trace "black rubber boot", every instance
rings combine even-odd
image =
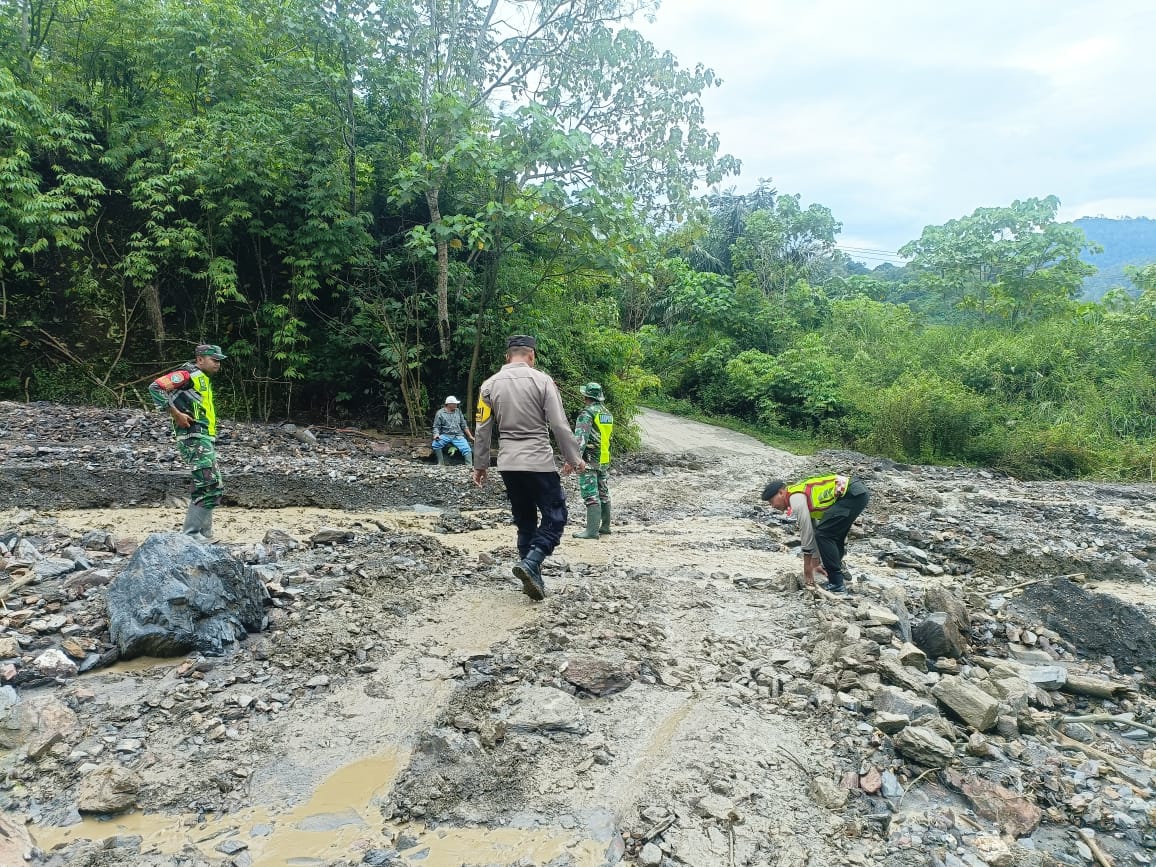
[[[610,502],[603,502],[600,506],[600,514],[601,520],[598,532],[601,535],[607,535],[611,534],[611,506]]]
[[[541,564],[546,555],[542,549],[534,547],[530,549],[529,553],[513,567],[513,574],[522,581],[524,593],[535,601],[541,601],[546,596],[544,583],[541,577]]]
[[[571,537],[583,539],[595,539],[599,538],[599,528],[598,528],[601,512],[600,505],[596,503],[591,505],[586,505],[586,526],[584,531],[573,533]]]
[[[518,553],[518,559],[521,560],[525,559],[531,548],[531,541],[534,535],[533,531],[522,532],[520,529],[517,534],[517,538],[516,545]]]

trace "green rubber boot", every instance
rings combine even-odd
[[[611,506],[610,502],[603,502],[600,507],[601,521],[598,531],[600,535],[607,535],[611,534]]]
[[[586,527],[584,531],[572,534],[573,538],[590,539],[595,539],[599,538],[599,532],[598,525],[600,518],[600,505],[596,503],[591,505],[586,505]]]
[[[444,453],[444,450],[439,448],[440,449],[433,449],[436,456],[437,464],[443,466],[447,464],[446,457]]]
[[[196,504],[191,503],[188,509],[183,528],[182,533],[198,541],[210,541],[212,534],[212,511]]]

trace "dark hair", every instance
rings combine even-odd
[[[781,490],[786,487],[785,481],[778,479],[774,479],[767,484],[762,493],[761,498],[764,501],[769,501]]]

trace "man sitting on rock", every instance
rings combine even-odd
[[[473,437],[459,409],[460,400],[451,394],[445,400],[443,408],[439,409],[435,415],[433,426],[434,439],[431,445],[440,466],[446,464],[444,449],[452,445],[462,453],[467,466],[472,466],[472,450],[469,443]]]
[[[825,589],[835,593],[847,593],[846,580],[842,567],[846,538],[854,521],[868,505],[871,493],[862,482],[852,477],[832,474],[810,478],[792,485],[778,478],[769,482],[760,497],[774,508],[796,517],[800,530],[803,559],[804,585],[815,586],[814,573],[819,564],[828,577]]]

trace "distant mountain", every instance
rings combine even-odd
[[[1098,273],[1086,279],[1083,285],[1083,297],[1088,300],[1098,300],[1112,287],[1122,287],[1132,292],[1136,289],[1124,273],[1124,266],[1129,265],[1137,266],[1156,263],[1156,220],[1144,217],[1134,218],[1112,219],[1101,217],[1084,217],[1073,221],[1073,225],[1083,229],[1089,241],[1100,245],[1104,249],[1103,253],[1091,255],[1085,253],[1082,259],[1099,268]]]

